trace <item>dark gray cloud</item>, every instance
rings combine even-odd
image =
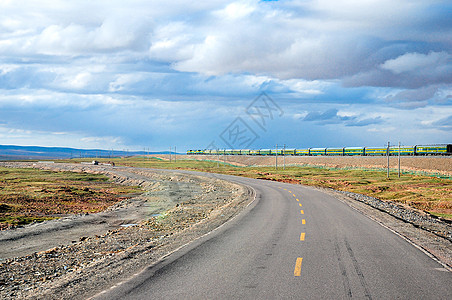
[[[385,100],[390,104],[399,108],[412,109],[427,106],[430,100],[434,99],[440,87],[436,86],[429,86],[423,88],[408,90],[404,90],[392,95],[387,96]]]
[[[329,109],[323,112],[313,111],[315,112],[310,112],[301,120],[306,121],[316,122],[318,124],[342,124],[346,126],[359,127],[377,124],[381,124],[384,120],[380,117],[370,118],[362,118],[362,116],[344,116],[338,115],[339,110],[334,108],[333,109]]]
[[[433,126],[439,129],[450,132],[452,131],[452,115],[451,115],[447,117],[439,120],[432,123]]]
[[[335,119],[342,120],[340,119],[342,118],[337,115],[338,111],[337,109],[330,109],[324,112],[309,112],[303,119],[303,121],[329,121]]]
[[[383,123],[383,119],[380,117],[376,117],[374,118],[369,118],[358,120],[353,120],[349,122],[346,123],[346,126],[353,126],[360,127],[365,126],[378,124],[382,124]]]

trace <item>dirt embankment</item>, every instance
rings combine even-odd
[[[242,186],[221,180],[177,173],[142,169],[68,164],[33,164],[3,163],[2,166],[19,167],[35,167],[58,171],[92,172],[105,174],[118,183],[142,186],[146,192],[138,197],[122,201],[100,214],[79,215],[0,232],[0,298],[39,299],[83,299],[95,293],[156,261],[167,253],[212,230],[234,216],[253,199],[252,191]]]
[[[366,168],[387,168],[387,157],[375,156],[376,157],[354,156],[345,157],[337,156],[286,156],[285,161],[286,165],[313,165],[337,168],[357,167]],[[401,156],[401,169],[408,171],[421,171],[433,173],[441,172],[440,173],[452,176],[452,156]],[[219,156],[220,160],[230,164],[234,164],[240,166],[267,166],[275,164],[275,156],[230,156]],[[218,160],[218,156],[202,155],[178,155],[179,159]],[[390,168],[394,169],[398,169],[398,157],[390,157]],[[284,158],[278,156],[278,165],[282,165]],[[168,159],[169,155],[154,155],[163,159]]]

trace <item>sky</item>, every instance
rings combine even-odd
[[[388,143],[405,145],[452,143],[452,2],[431,0],[369,0],[233,1],[209,0],[202,1],[104,0],[89,1],[31,0],[1,0],[0,5],[0,144],[161,151],[176,147],[179,152],[189,149],[221,148],[273,148],[284,145],[288,148],[361,146],[382,146]]]

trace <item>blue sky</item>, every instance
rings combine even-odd
[[[215,146],[221,148],[267,148],[285,144],[289,147],[354,146],[381,146],[388,142],[407,144],[452,143],[452,5],[451,1],[390,0],[222,1],[218,0],[204,1],[87,1],[29,0],[25,6],[16,1],[0,1],[0,144],[80,147],[84,148],[165,150],[172,146],[182,150]]]

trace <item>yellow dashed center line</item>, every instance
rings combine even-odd
[[[300,208],[302,205],[300,202],[299,204]]]
[[[302,219],[302,225],[305,225],[306,223],[305,219]]]
[[[301,233],[300,236],[300,241],[304,241],[305,239],[305,233]]]
[[[304,214],[304,210],[299,211],[302,213],[300,214]]]
[[[302,260],[304,260],[300,257],[298,258],[297,258],[294,271],[294,276],[301,276],[301,272]]]

